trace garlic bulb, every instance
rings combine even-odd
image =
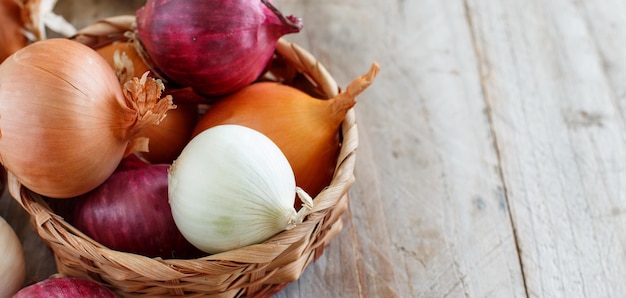
[[[10,297],[18,291],[23,284],[25,276],[25,259],[20,240],[15,233],[12,227],[0,216],[0,297]]]
[[[204,131],[190,141],[170,169],[168,180],[169,200],[174,220],[177,226],[186,239],[196,247],[208,253],[217,253],[261,242],[284,230],[292,228],[303,220],[304,216],[312,210],[312,198],[296,186],[293,172],[284,154],[269,138],[257,131],[240,125],[219,125]],[[293,206],[296,195],[305,203],[298,213]]]

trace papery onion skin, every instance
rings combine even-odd
[[[182,86],[192,87],[198,93],[204,95],[220,95],[232,92],[255,81],[266,67],[274,52],[277,40],[285,34],[300,32],[302,25],[301,19],[291,16],[281,18],[261,1],[241,0],[198,1],[192,0],[148,0],[145,5],[137,11],[137,36],[156,68],[172,81]]]
[[[24,281],[25,275],[25,258],[20,241],[13,229],[1,216],[0,219],[0,297],[9,297],[18,291],[21,287]]]
[[[296,212],[293,207],[296,185],[289,163],[273,142],[259,132],[239,125],[221,125],[207,130],[192,139],[169,170],[169,200],[175,222],[182,234],[194,245],[200,249],[209,253],[217,253],[261,242],[287,228],[296,216]]]
[[[138,254],[150,257],[159,257],[167,259],[176,258],[188,259],[205,255],[188,242],[178,230],[174,222],[168,202],[168,164],[147,164],[135,156],[135,154],[123,159],[120,165],[107,181],[92,191],[88,193],[70,200],[60,200],[61,204],[66,203],[71,204],[69,214],[67,218],[69,223],[90,237],[111,249]]]
[[[158,101],[154,98],[160,96],[158,82],[149,79],[130,82],[123,90],[113,71],[103,58],[90,48],[77,42],[64,39],[50,39],[36,42],[16,52],[0,65],[0,160],[6,169],[14,174],[23,185],[40,194],[55,198],[66,198],[79,195],[93,189],[106,180],[115,169],[125,154],[136,151],[135,135],[148,123],[158,123],[159,119],[172,106],[171,99]]]
[[[274,82],[261,82],[252,84],[224,98],[212,105],[202,117],[194,130],[194,136],[209,128],[224,124],[236,124],[246,126],[261,132],[278,145],[287,158],[295,174],[296,184],[313,197],[320,193],[330,182],[333,176],[340,148],[339,127],[349,109],[356,103],[355,97],[372,83],[379,69],[379,65],[375,63],[366,75],[358,78],[342,93],[334,98],[326,100],[314,98],[302,91],[293,87]],[[295,208],[300,208],[298,200]]]
[[[90,280],[72,277],[60,277],[56,278],[49,278],[28,286],[22,289],[11,298],[83,298],[87,297],[110,298],[114,298],[118,297],[114,292],[100,284]]]

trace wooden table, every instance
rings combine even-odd
[[[367,0],[323,0],[311,1],[275,0],[276,5],[285,12],[304,17],[305,30],[287,39],[295,41],[320,59],[343,87],[376,60],[383,68],[375,83],[359,97],[356,108],[360,142],[356,168],[357,179],[352,191],[344,228],[319,260],[309,266],[300,279],[279,293],[277,297],[619,297],[626,295],[626,101],[626,1],[556,0],[446,0],[381,1]],[[5,195],[0,201],[0,215],[7,217],[25,243],[29,282],[44,278],[55,271],[51,256],[30,230],[24,213]],[[79,27],[95,17],[129,12],[143,1],[59,1],[58,10]],[[108,8],[77,15],[88,6]]]

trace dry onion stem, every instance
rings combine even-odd
[[[175,108],[171,94],[161,98],[161,94],[165,87],[161,80],[148,77],[149,72],[145,72],[141,78],[134,77],[125,83],[123,90],[127,105],[133,110],[137,111],[138,115],[133,130],[129,130],[131,136],[135,136],[148,125],[158,125],[167,115],[167,111]],[[125,156],[135,152],[148,152],[148,139],[144,137],[133,138],[125,151]]]
[[[71,36],[76,33],[76,29],[61,16],[55,14],[53,10],[58,0],[0,0],[0,62],[16,51],[35,41],[46,39],[46,28],[59,33],[64,36]]]
[[[140,79],[135,76],[124,84],[124,93],[127,105],[138,112],[137,122],[142,124],[136,128],[141,129],[147,124],[159,124],[165,117],[168,110],[175,108],[172,100],[172,96],[168,95],[161,100],[162,91],[165,89],[164,84],[158,79],[152,79],[148,80],[148,72],[145,72]]]
[[[135,75],[135,70],[134,65],[131,60],[125,52],[120,53],[120,50],[115,50],[113,57],[113,65],[117,76],[121,83],[131,80]]]
[[[53,10],[58,0],[12,0],[15,2],[21,7],[21,18],[24,25],[24,32],[31,41],[43,40],[48,38],[46,32],[47,28],[64,36],[68,37],[76,34],[76,30],[73,25],[66,20],[62,16],[54,14]]]

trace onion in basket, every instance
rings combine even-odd
[[[87,46],[71,40],[57,38],[35,42],[18,51],[0,64],[0,160],[6,169],[14,174],[20,182],[33,191],[49,197],[64,198],[80,195],[93,189],[109,177],[125,154],[145,150],[146,143],[135,137],[145,126],[160,123],[168,109],[173,108],[171,97],[160,99],[163,84],[146,76],[127,81],[123,89],[113,71],[103,58]]]
[[[257,79],[273,56],[277,40],[285,34],[300,32],[302,25],[301,19],[291,16],[286,17],[267,0],[216,0],[212,1],[182,0],[173,1],[165,0],[148,0],[144,6],[137,11],[137,38],[143,45],[150,59],[160,73],[178,85],[191,87],[201,95],[220,95],[232,92],[245,86]]]
[[[152,164],[170,164],[180,153],[191,138],[192,131],[198,119],[198,105],[187,103],[176,103],[177,108],[168,112],[167,117],[158,125],[148,126],[137,135],[141,137],[147,137],[149,141],[147,152],[140,152],[135,153]]]
[[[296,226],[312,208],[312,199],[296,185],[291,167],[279,148],[268,138],[255,130],[239,125],[221,125],[206,130],[195,137],[184,149],[169,171],[169,198],[173,216],[177,226],[182,233],[193,245],[208,253],[217,253],[261,242],[282,231]],[[293,206],[296,193],[306,205],[297,213]]]
[[[92,191],[71,200],[56,200],[52,202],[57,204],[69,205],[68,221],[78,229],[95,240],[111,249],[138,254],[150,257],[160,257],[166,259],[174,258],[185,259],[199,257],[206,254],[199,251],[184,238],[175,225],[168,202],[168,164],[148,164],[133,155],[123,159],[114,173],[101,185]],[[53,208],[63,207],[53,204]]]
[[[117,298],[116,294],[107,288],[93,281],[85,279],[72,277],[60,277],[56,278],[49,278],[26,287],[17,292],[12,298],[83,298],[87,297],[110,298]]]

